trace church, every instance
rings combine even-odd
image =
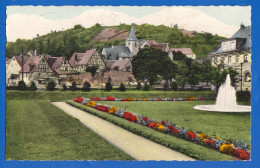
[[[216,66],[222,64],[223,64],[225,68],[231,67],[236,70],[239,74],[239,79],[237,83],[236,84],[236,90],[239,91],[251,91],[251,26],[245,26],[241,23],[240,29],[230,38],[225,39],[220,43],[220,47],[216,50],[208,54],[210,60],[211,60],[212,65]]]
[[[168,43],[156,43],[156,41],[154,40],[138,40],[135,34],[134,24],[132,24],[131,30],[128,37],[125,41],[125,46],[113,46],[110,48],[105,48],[102,50],[102,54],[105,56],[106,60],[115,60],[128,59],[132,60],[133,56],[134,56],[138,53],[140,49],[147,47],[150,48],[150,47],[157,48],[163,51],[163,52],[167,52],[169,55],[169,57],[172,53],[169,48],[169,47]]]

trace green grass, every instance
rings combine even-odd
[[[104,90],[103,95],[101,90],[94,90],[90,92],[76,91],[17,91],[9,90],[6,92],[6,96],[7,100],[21,100],[19,99],[28,100],[42,99],[46,100],[57,101],[70,100],[75,98],[79,96],[86,97],[100,97],[113,96],[119,98],[125,98],[129,97],[140,98],[146,97],[147,98],[153,98],[178,97],[202,96],[205,97],[214,99],[216,95],[214,91],[142,91],[134,90],[123,92],[116,90],[109,91],[105,91]]]
[[[196,130],[194,131],[205,133],[212,136],[216,135],[221,137],[222,139],[235,141],[236,140],[244,140],[248,144],[250,144],[251,137],[250,134],[250,113],[225,113],[202,111],[193,109],[194,105],[205,104],[214,104],[214,101],[181,101],[171,102],[163,101],[159,102],[153,101],[145,101],[147,102],[141,101],[143,102],[101,102],[101,104],[113,105],[114,106],[125,109],[125,107],[130,111],[153,119],[160,120],[165,120],[170,121],[176,124],[176,126],[183,127],[187,130]],[[245,104],[250,104],[248,103],[242,103]]]
[[[155,142],[163,145],[167,147],[178,151],[184,154],[199,160],[212,160],[216,161],[225,160],[235,160],[237,159],[233,157],[225,154],[223,154],[213,149],[205,147],[201,145],[196,144],[192,142],[186,141],[173,136],[168,135],[144,126],[134,123],[129,122],[122,118],[120,118],[110,114],[98,111],[94,109],[78,103],[76,103],[69,99],[68,103],[91,114],[95,115],[108,121],[125,129],[138,135],[142,136]],[[136,103],[138,102],[134,102],[132,103]],[[159,150],[158,153],[159,155]]]
[[[6,123],[6,159],[9,160],[134,160],[132,158],[97,135],[86,127],[76,119],[66,114],[53,105],[52,106],[48,100],[7,100]]]

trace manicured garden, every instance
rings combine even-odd
[[[76,119],[66,114],[61,110],[50,104],[50,100],[7,100],[6,121],[6,159],[9,160],[134,160],[132,158],[97,135],[86,127]]]

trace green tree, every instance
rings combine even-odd
[[[188,79],[189,69],[187,65],[186,65],[184,61],[180,62],[179,61],[178,68],[178,76],[177,74],[175,79],[177,84],[182,87],[183,90],[185,85],[186,84],[188,83]]]
[[[86,68],[86,72],[90,72],[93,78],[94,76],[95,78],[96,72],[98,69],[98,67],[96,66],[89,66]]]
[[[211,61],[209,60],[208,60],[204,62],[201,69],[201,79],[204,83],[205,81],[208,87],[208,83],[212,80],[212,74],[211,74],[214,67],[211,65]]]
[[[71,90],[74,91],[76,91],[77,87],[75,82],[73,82],[71,86]]]
[[[199,84],[200,81],[201,83],[201,69],[199,63],[195,61],[194,60],[191,64],[191,68],[190,68],[187,82],[192,86],[192,89],[196,88],[195,87],[195,85]]]
[[[38,90],[37,89],[35,82],[31,82],[29,89],[29,90],[34,91]]]
[[[90,83],[86,81],[83,85],[82,90],[83,91],[88,91],[89,93],[91,85]]]
[[[26,86],[26,85],[24,81],[19,81],[18,84],[18,90],[24,91],[24,89],[25,91],[27,87]]]
[[[122,82],[119,87],[120,92],[121,91],[125,91],[126,89],[124,84]]]
[[[147,49],[141,49],[133,59],[132,62],[133,70],[133,74],[137,80],[142,80],[147,79],[149,82],[151,86],[158,80],[162,77],[166,79],[171,79],[174,75],[174,66],[173,62],[169,59],[168,53],[164,52],[160,50],[153,49],[149,49],[145,48]]]
[[[53,81],[49,81],[46,86],[46,89],[50,91],[53,91],[55,89],[56,85],[57,84]]]

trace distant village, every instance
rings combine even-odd
[[[90,83],[92,88],[98,88],[103,87],[105,82],[109,79],[111,79],[114,86],[119,86],[121,82],[130,87],[134,87],[138,84],[132,73],[132,66],[131,61],[141,48],[155,48],[168,53],[170,59],[174,61],[174,53],[181,52],[189,58],[195,60],[201,64],[203,64],[204,60],[211,60],[212,65],[216,66],[222,64],[226,67],[231,67],[238,71],[240,78],[239,82],[235,85],[237,90],[251,90],[251,26],[245,26],[241,24],[240,29],[231,37],[220,42],[218,48],[208,54],[208,58],[202,59],[197,59],[191,48],[170,48],[168,43],[158,43],[154,40],[137,39],[133,24],[130,33],[127,31],[123,31],[116,35],[120,36],[125,35],[129,36],[125,40],[125,46],[115,46],[104,48],[100,54],[96,48],[88,49],[83,53],[75,52],[68,61],[65,57],[55,57],[48,55],[38,55],[36,50],[24,53],[6,60],[6,86],[16,86],[22,79],[28,86],[33,81],[37,86],[38,89],[45,89],[46,83],[52,80],[61,88],[63,84],[70,86],[74,81],[78,85],[82,86],[86,81]],[[93,77],[90,73],[86,73],[86,67],[97,66],[97,74]],[[112,28],[104,28],[103,34],[109,31],[116,31]],[[193,36],[195,32],[182,31],[188,35]],[[162,86],[162,80],[158,84],[157,82],[158,87]],[[112,39],[115,37],[106,37],[107,38]],[[101,38],[98,35],[94,38]]]

